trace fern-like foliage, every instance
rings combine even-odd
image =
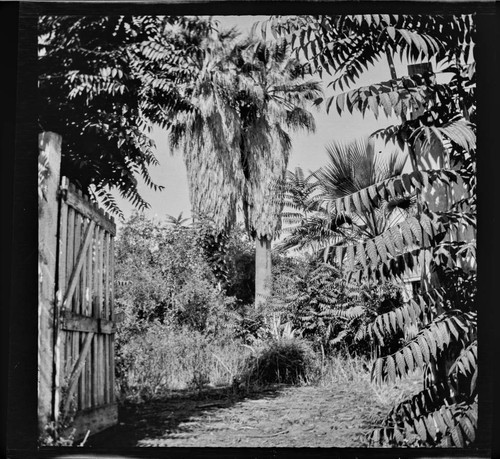
[[[439,391],[426,391],[419,394],[411,400],[425,400],[425,402],[411,404],[411,402],[401,406],[401,417],[405,420],[400,420],[394,415],[386,422],[387,426],[376,429],[370,434],[371,443],[378,446],[386,444],[401,446],[429,446],[458,447],[462,448],[474,442],[477,428],[477,397],[471,402],[464,402],[448,404],[444,395],[438,395]],[[422,410],[425,414],[418,414],[423,403],[430,404],[423,406],[435,405],[439,407],[432,411]],[[444,389],[442,394],[447,393]]]
[[[441,353],[454,344],[462,347],[468,344],[470,337],[470,329],[476,325],[475,316],[470,313],[459,314],[455,311],[451,311],[439,316],[429,324],[420,330],[417,336],[404,345],[400,350],[393,354],[381,358],[376,361],[372,370],[372,379],[377,383],[385,382],[392,383],[398,378],[403,378],[417,370],[424,370],[425,366],[438,359]],[[393,324],[387,322],[389,326]]]
[[[421,328],[429,324],[435,318],[449,308],[446,304],[444,298],[444,293],[442,289],[435,289],[418,295],[416,298],[411,298],[405,302],[397,309],[378,315],[375,320],[360,328],[357,333],[357,338],[362,339],[368,335],[371,339],[379,341],[382,346],[384,345],[384,337],[390,336],[395,333],[404,332],[411,327]]]
[[[371,209],[379,204],[381,200],[388,200],[408,196],[427,187],[442,184],[450,185],[457,182],[460,177],[460,173],[453,170],[442,169],[438,170],[418,170],[414,172],[402,174],[395,177],[391,177],[362,189],[339,199],[330,200],[331,203],[328,209],[335,209],[339,212],[364,212]]]
[[[467,446],[474,442],[477,428],[477,322],[475,301],[476,193],[476,136],[475,65],[470,60],[476,26],[471,15],[453,16],[385,15],[273,17],[262,27],[292,44],[298,54],[306,57],[305,72],[325,71],[332,76],[331,87],[338,92],[326,101],[326,110],[336,109],[339,114],[359,112],[364,116],[370,111],[375,117],[395,115],[402,121],[373,133],[372,138],[380,137],[409,150],[412,156],[413,173],[393,175],[350,191],[338,175],[335,180],[347,192],[323,197],[322,207],[327,215],[348,215],[355,226],[362,216],[375,222],[376,216],[397,203],[416,201],[415,211],[402,214],[374,232],[358,231],[356,238],[337,240],[324,249],[324,259],[343,272],[351,282],[374,285],[389,280],[403,280],[411,272],[422,272],[422,293],[395,309],[381,313],[370,323],[363,325],[356,334],[357,339],[370,338],[383,349],[371,368],[374,383],[392,383],[411,374],[422,374],[424,390],[394,407],[379,429],[373,430],[371,443],[404,446]],[[436,60],[440,69],[452,75],[446,83],[440,83],[433,72],[394,78],[392,54],[412,62]],[[392,80],[359,87],[355,87],[361,75],[378,61],[386,58],[392,69]],[[432,154],[440,154],[443,164],[430,171],[424,165]],[[425,202],[423,196],[430,197],[443,192],[443,203]],[[388,348],[387,342],[399,338],[399,345]]]

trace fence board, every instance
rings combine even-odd
[[[110,263],[109,268],[109,274],[110,280],[108,288],[109,288],[109,306],[110,320],[115,321],[115,285],[114,281],[115,275],[115,267],[114,263]],[[111,334],[110,338],[110,361],[111,363],[110,368],[115,368],[115,336]],[[116,399],[115,390],[115,373],[113,370],[111,373],[111,403],[115,403]],[[110,254],[115,254],[115,242],[114,238],[110,238],[109,245]]]
[[[103,239],[103,251],[104,255],[103,266],[104,271],[103,274],[103,278],[104,286],[103,284],[104,308],[103,315],[104,319],[109,320],[109,292],[108,288],[109,282],[109,233],[105,232]],[[104,403],[109,405],[110,401],[109,385],[110,387],[110,369],[109,365],[104,365]],[[104,358],[106,362],[109,362],[109,336],[104,336]]]
[[[67,215],[67,231],[66,254],[66,262],[67,272],[70,272],[75,262],[75,253],[78,249],[77,243],[78,245],[80,243],[79,236],[77,233],[76,223],[77,223],[74,209],[68,208]],[[65,339],[65,367],[63,373],[63,379],[66,380],[72,367],[73,353],[73,333],[64,333]],[[61,313],[62,315],[64,312],[64,304],[63,304]],[[67,290],[67,284],[63,287]]]
[[[54,400],[54,367],[55,335],[54,331],[55,319],[55,297],[57,285],[58,244],[59,236],[58,226],[60,217],[58,195],[60,183],[61,145],[61,136],[50,132],[45,132],[38,135],[39,164],[45,164],[49,172],[39,184],[39,190],[42,194],[38,201],[38,254],[39,282],[38,315],[38,426],[40,433],[44,431],[45,427],[49,421],[53,420]]]
[[[93,333],[88,333],[86,337],[85,342],[83,348],[70,377],[68,385],[67,399],[66,399],[63,410],[65,414],[68,412],[71,401],[71,398],[76,387],[79,378],[82,371],[95,334]]]
[[[116,230],[115,222],[63,177],[60,189],[57,249],[57,290],[54,320],[53,386],[52,415],[57,420],[59,412],[64,414],[76,411],[76,438],[84,436],[89,425],[97,431],[115,423],[117,414],[114,391],[114,334],[116,330],[115,315],[113,309],[114,293],[113,289],[114,275],[114,245],[113,240]],[[65,398],[61,401],[61,392]]]
[[[64,331],[79,332],[88,332],[99,333],[105,335],[115,333],[116,329],[116,321],[112,321],[102,318],[101,319],[81,314],[77,314],[70,311],[64,311],[61,320],[61,327]]]
[[[96,296],[95,309],[96,307],[94,317],[99,320],[101,313],[101,300],[100,295],[102,290],[101,283],[101,271],[100,267],[101,259],[101,247],[100,242],[101,236],[101,232],[100,228],[97,228],[96,233],[96,269],[95,273],[96,277]],[[95,385],[94,389],[96,404],[102,404],[100,395],[101,385],[101,365],[102,359],[96,358],[95,362],[95,368],[93,369],[95,376]],[[101,347],[101,336],[97,336],[95,345],[96,351],[96,356],[102,356]]]
[[[64,290],[66,286],[66,256],[68,208],[62,200],[61,202],[59,220],[58,260],[57,273],[58,273],[57,284],[58,287],[56,295],[55,311],[54,344],[54,372],[53,381],[54,393],[52,410],[54,419],[57,421],[59,414],[61,391],[61,367],[62,363],[61,350],[62,337],[63,333],[58,326],[60,312]],[[64,178],[62,187],[65,185]]]
[[[82,280],[81,303],[75,312],[84,315],[87,307],[88,297],[87,285],[89,257],[87,248],[84,254],[84,263],[82,269]],[[83,409],[82,402],[85,388],[84,385],[84,380],[81,376],[78,381],[78,388],[77,405],[79,410]],[[84,338],[84,333],[80,330],[75,332],[75,337],[77,344],[78,355],[79,354]],[[81,232],[85,232],[86,225],[90,223],[81,215]]]
[[[74,266],[76,262],[76,257],[81,243],[82,227],[82,216],[70,208],[70,209],[75,215],[75,229],[74,234],[73,257],[72,266]],[[67,335],[71,337],[72,347],[72,354],[71,365],[73,366],[76,362],[80,353],[80,333],[67,333]],[[81,301],[82,275],[80,275],[78,280],[78,284],[75,293],[70,309],[77,314],[80,307]],[[78,410],[79,402],[79,381],[77,381],[77,387],[75,393],[75,401],[74,406],[76,410]],[[82,268],[85,269],[85,263]]]
[[[73,191],[68,190],[67,194],[66,203],[77,211],[81,214],[95,222],[101,227],[105,229],[114,236],[116,235],[116,227],[112,220],[108,219],[101,210],[91,204],[88,200],[83,198]]]
[[[88,430],[92,433],[98,432],[109,426],[118,423],[118,410],[116,404],[109,404],[94,408],[80,411],[76,416],[72,428],[75,428],[78,433],[77,438],[83,438]],[[68,429],[68,434],[70,433],[72,429]]]
[[[87,245],[92,243],[92,236],[93,230],[95,226],[95,222],[91,221],[86,231],[85,235],[78,251],[78,254],[73,268],[70,275],[63,302],[63,308],[70,308],[71,302],[78,283],[80,272],[83,265],[84,256],[86,249]]]

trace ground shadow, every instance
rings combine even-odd
[[[234,392],[231,387],[209,388],[201,391],[185,390],[172,391],[165,395],[145,402],[139,403],[124,402],[119,407],[119,424],[89,437],[84,447],[112,449],[131,448],[138,446],[141,440],[175,438],[180,434],[186,434],[191,432],[189,427],[180,426],[180,424],[189,424],[190,420],[214,413],[219,409],[228,408],[246,399],[272,399],[278,397],[287,386],[277,384],[249,392]]]

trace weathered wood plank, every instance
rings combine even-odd
[[[80,273],[80,279],[76,294],[79,290],[79,295],[75,301],[73,311],[77,314],[82,314],[85,301],[86,288],[87,266],[88,252],[86,249],[83,254],[83,264]],[[83,382],[83,378],[79,376],[77,390],[75,391],[76,397],[76,405],[78,410],[82,408],[82,396],[84,389]],[[76,344],[76,349],[75,356],[79,355],[83,347],[83,343],[85,338],[85,334],[79,331],[74,331],[73,333]],[[85,217],[78,213],[79,241],[79,245],[76,247],[80,247],[82,241],[82,237],[85,233],[86,228],[88,224]]]
[[[94,278],[92,282],[94,286],[94,289],[92,293],[92,317],[97,317],[98,311],[97,295],[99,278],[98,275],[98,264],[99,252],[98,241],[99,227],[96,226],[94,234]],[[91,376],[92,382],[91,381],[92,389],[92,397],[90,406],[93,407],[97,406],[97,393],[98,385],[97,366],[99,355],[98,356],[97,340],[95,340],[92,349],[92,372]]]
[[[70,303],[77,284],[81,268],[83,267],[84,254],[86,250],[92,239],[92,231],[95,226],[95,222],[91,221],[87,229],[81,245],[79,249],[76,262],[71,273],[71,276],[65,293],[63,302],[62,307],[66,309]]]
[[[46,161],[49,173],[43,184],[44,189],[42,199],[39,200],[38,225],[39,282],[38,309],[38,426],[41,431],[53,415],[54,359],[54,324],[56,323],[54,306],[57,281],[56,273],[58,258],[58,227],[59,205],[57,197],[60,181],[61,143],[61,137],[51,132],[45,132],[38,135],[39,161]]]
[[[75,306],[73,309],[74,313],[81,314],[84,306],[87,271],[87,250],[85,250],[83,254],[83,263],[80,274],[80,281],[76,293],[80,290],[80,294],[78,300],[74,302]],[[84,341],[86,334],[79,331],[75,331],[73,332],[77,346],[77,351],[75,355],[78,356],[83,348]],[[86,228],[88,224],[84,216],[78,213],[79,231],[80,240],[77,249],[81,246],[82,241],[82,237],[85,233]],[[83,382],[83,378],[78,378],[78,387],[76,392],[77,405],[78,409],[82,409],[82,396],[84,389]]]
[[[86,266],[86,257],[87,251],[85,250],[82,254],[82,267],[78,276],[78,280],[74,295],[72,309],[76,313],[81,313],[81,309],[82,303],[84,297],[83,284],[84,271]],[[76,253],[81,244],[82,235],[86,233],[85,232],[84,217],[78,213],[76,218],[75,239],[75,253]]]
[[[90,316],[92,313],[93,283],[93,271],[94,267],[93,260],[93,242],[89,244],[87,255],[87,262],[88,266],[87,273],[87,283],[86,304],[85,315]],[[85,409],[90,406],[90,364],[86,363],[84,371],[81,377],[84,389],[83,395],[82,406]],[[90,219],[89,222],[90,225]]]
[[[66,200],[67,204],[76,210],[81,214],[94,221],[100,226],[105,229],[114,236],[116,233],[116,224],[106,217],[103,212],[96,207],[91,204],[88,200],[80,196],[74,191],[68,190],[66,194]]]
[[[97,368],[96,368],[98,360],[98,340],[96,339],[93,344],[92,354],[91,369],[91,379],[90,383],[91,387],[90,393],[91,393],[90,407],[95,407],[98,405],[97,400],[97,387],[98,383],[97,378]]]
[[[68,208],[67,215],[67,229],[65,245],[66,245],[66,279],[68,279],[75,262],[74,246],[80,241],[75,241],[76,237],[76,230],[75,226],[76,222],[75,210]],[[73,333],[64,333],[64,352],[62,353],[64,361],[63,364],[63,373],[62,378],[68,378],[72,368],[72,358],[73,344],[72,346],[73,337]],[[64,314],[62,310],[60,314]]]
[[[58,274],[56,300],[55,306],[54,341],[54,375],[53,386],[54,390],[53,403],[53,416],[56,421],[59,416],[61,397],[62,371],[62,363],[61,347],[64,342],[64,332],[60,330],[60,325],[59,323],[63,296],[67,285],[66,272],[67,228],[68,208],[64,201],[60,199],[59,224],[58,255]],[[63,181],[62,186],[66,185]]]
[[[115,317],[114,298],[115,287],[114,276],[114,238],[110,238],[110,277],[111,279],[109,287],[110,289],[109,298],[110,316],[110,320],[114,321]]]
[[[104,348],[103,352],[104,354],[104,403],[110,403],[110,393],[109,389],[110,383],[110,374],[109,345],[109,337],[106,335],[104,335],[104,340],[103,344]]]
[[[110,271],[110,294],[109,298],[110,318],[111,321],[116,321],[115,315],[114,300],[115,285],[114,280],[114,256],[115,252],[114,247],[114,239],[112,236],[110,239],[110,263],[109,267]],[[113,404],[116,400],[115,389],[115,356],[114,339],[114,335],[110,335],[110,363],[111,373],[110,377],[111,395],[111,401]]]
[[[83,369],[95,334],[93,333],[88,333],[85,339],[85,342],[82,351],[79,356],[74,369],[69,380],[68,386],[67,397],[65,401],[63,411],[65,415],[67,414],[70,406],[72,396],[77,384],[78,379]]]
[[[84,263],[82,267],[82,290],[81,303],[76,313],[79,314],[85,315],[86,306],[88,299],[87,283],[88,273],[88,265],[89,261],[88,250],[84,253]],[[84,394],[84,378],[80,377],[78,384],[78,409],[81,410],[82,408],[82,402]],[[81,331],[74,331],[77,338],[78,348],[78,356],[83,342],[84,335]],[[82,232],[84,232],[86,226],[89,222],[87,224],[85,217],[81,216],[80,215],[82,224]]]
[[[108,305],[109,295],[108,287],[109,281],[109,274],[108,270],[109,264],[109,233],[104,231],[103,238],[103,263],[102,267],[103,271],[103,293],[102,291],[103,298],[103,302],[102,317],[109,319],[109,314],[108,316],[109,308],[109,303]]]
[[[81,441],[85,436],[89,430],[91,435],[95,434],[118,423],[118,408],[116,403],[112,404],[108,404],[95,408],[87,409],[80,412],[76,415],[71,429],[68,429],[68,435],[72,429],[75,429],[75,441]]]
[[[111,401],[113,404],[116,400],[115,385],[115,356],[114,335],[109,335],[110,345],[110,359],[111,377],[110,379]]]
[[[61,328],[66,331],[81,332],[91,332],[103,334],[111,334],[115,333],[117,327],[116,322],[104,319],[97,319],[94,317],[74,313],[70,311],[65,311],[61,320]]]
[[[103,251],[104,255],[103,266],[103,293],[104,297],[103,302],[103,315],[104,319],[110,319],[109,312],[109,242],[110,234],[106,231],[103,237]],[[104,388],[104,404],[110,403],[110,392],[109,388],[110,384],[110,370],[109,347],[109,337],[104,336]]]
[[[61,328],[68,331],[90,332],[97,333],[99,332],[99,323],[95,318],[80,314],[77,314],[70,311],[65,311],[61,323]]]
[[[100,320],[102,316],[103,300],[102,296],[103,292],[102,284],[103,280],[102,270],[103,256],[103,230],[98,227],[96,240],[97,248],[97,272],[96,270],[97,278],[97,300],[96,304],[97,306],[96,317]],[[100,405],[104,403],[103,390],[103,380],[102,375],[103,371],[103,358],[104,360],[102,341],[103,343],[103,337],[100,333],[97,337],[96,347],[97,345],[96,377],[96,404]]]

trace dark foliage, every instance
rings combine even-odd
[[[148,186],[156,190],[162,189],[151,180],[148,168],[158,163],[154,153],[154,144],[148,135],[152,123],[156,123],[166,110],[177,112],[190,108],[171,104],[175,94],[168,89],[175,85],[177,76],[166,72],[167,64],[173,60],[186,59],[194,50],[184,43],[168,43],[168,51],[163,57],[164,69],[149,69],[150,56],[142,51],[144,43],[167,39],[164,33],[166,26],[175,24],[203,35],[208,28],[205,22],[193,18],[149,16],[141,17],[108,15],[110,16],[41,16],[39,20],[39,60],[38,64],[39,84],[38,114],[40,130],[59,133],[63,140],[61,173],[84,189],[96,194],[110,211],[121,216],[121,212],[109,190],[114,189],[140,209],[148,207],[137,188],[137,177],[141,177]],[[165,88],[154,88],[150,80],[159,76],[151,71],[161,72]]]
[[[317,368],[314,354],[307,344],[303,341],[294,337],[293,339],[286,339],[274,340],[269,343],[260,351],[248,358],[243,371],[240,377],[247,387],[254,386],[261,386],[271,384],[296,384],[309,381],[315,377],[315,372]]]

